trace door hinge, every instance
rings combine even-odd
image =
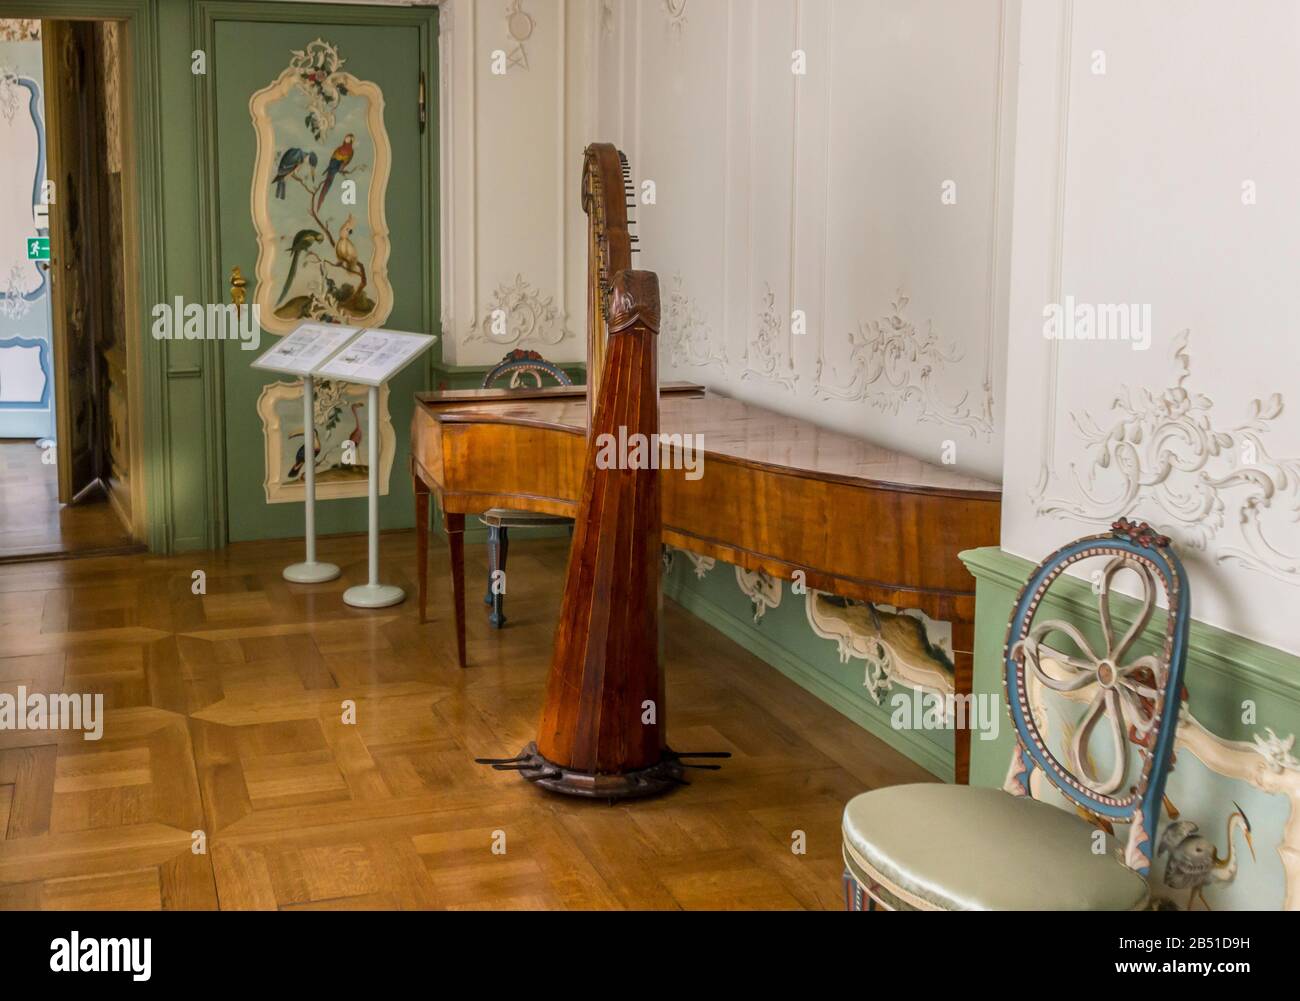
[[[420,132],[424,133],[427,123],[426,88],[426,79],[425,74],[422,70],[419,76],[418,105],[418,117]]]

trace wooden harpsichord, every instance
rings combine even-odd
[[[660,435],[704,435],[704,476],[690,481],[683,470],[661,470],[663,543],[790,581],[801,570],[808,587],[848,598],[921,610],[933,618],[952,623],[957,694],[970,693],[975,602],[973,581],[956,555],[963,550],[998,544],[1001,494],[996,486],[864,441],[698,388],[664,387],[660,401]],[[437,492],[452,550],[458,648],[464,664],[463,536],[465,517],[500,507],[571,516],[576,513],[586,455],[587,404],[584,395],[533,392],[528,399],[467,399],[464,393],[422,394],[413,419],[413,462],[417,492],[426,513],[430,490]],[[969,745],[957,740],[957,775],[964,778]],[[419,597],[423,619],[427,598],[423,554]],[[421,553],[427,552],[427,528],[422,532]]]

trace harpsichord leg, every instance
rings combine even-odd
[[[954,781],[958,784],[969,784],[971,748],[971,731],[970,726],[974,703],[972,698],[973,686],[973,667],[974,623],[954,621],[952,627],[954,658],[954,687],[957,698],[964,699],[966,711],[957,713],[958,725],[954,734]]]
[[[464,564],[464,542],[465,516],[461,514],[444,513],[444,526],[449,544],[458,662],[461,668],[467,667],[466,650],[465,595]]]
[[[428,565],[429,509],[430,493],[429,488],[424,484],[418,473],[413,473],[413,479],[416,513],[418,598],[419,614],[419,623],[424,624],[427,620]]]

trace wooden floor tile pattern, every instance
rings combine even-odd
[[[509,627],[496,633],[471,605],[468,671],[455,666],[444,549],[434,549],[432,622],[419,626],[412,603],[378,613],[350,609],[342,591],[366,577],[364,539],[331,539],[321,542],[322,557],[345,567],[341,581],[308,587],[287,584],[279,571],[300,556],[300,543],[241,545],[219,553],[160,558],[140,555],[0,566],[0,691],[91,693],[105,698],[104,733],[98,742],[67,732],[0,731],[0,909],[288,909],[816,909],[840,907],[839,816],[845,801],[868,787],[929,778],[922,770],[675,605],[665,609],[669,736],[676,748],[733,751],[721,773],[694,773],[691,786],[659,800],[616,806],[548,797],[516,777],[474,765],[475,756],[509,756],[535,736],[566,554],[564,541],[517,544],[511,551]],[[401,533],[384,537],[385,578],[413,590],[413,537]],[[807,854],[790,852],[795,830],[806,832]],[[206,573],[206,595],[190,590],[194,570]],[[355,706],[355,724],[344,721],[344,704]],[[491,851],[504,834],[504,854]]]
[[[138,548],[101,489],[93,492],[77,505],[60,505],[58,501],[57,466],[51,462],[43,461],[43,452],[32,439],[0,439],[0,561],[86,552],[121,551]]]

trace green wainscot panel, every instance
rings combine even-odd
[[[763,592],[777,603],[756,604],[741,588],[735,567],[721,562],[696,564],[686,552],[672,551],[671,567],[663,579],[664,594],[678,603],[850,719],[943,780],[951,780],[953,768],[953,733],[945,728],[929,729],[914,711],[913,689],[899,682],[885,688],[873,699],[868,681],[876,672],[862,659],[848,653],[842,658],[838,642],[818,636],[810,625],[807,604],[813,594],[795,594],[790,582],[770,581]]]

